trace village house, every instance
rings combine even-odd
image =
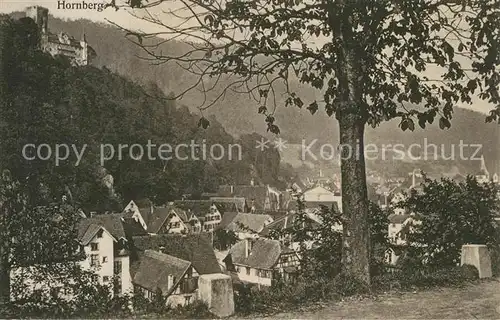
[[[256,185],[252,179],[249,185],[220,185],[217,194],[220,197],[240,197],[245,199],[251,213],[258,210],[263,211],[268,211],[266,210],[275,211],[280,210],[282,204],[281,201],[281,192],[273,187],[260,185]]]
[[[146,231],[147,229],[146,219],[149,219],[153,213],[154,207],[151,201],[147,199],[137,200],[136,201],[132,200],[126,205],[123,211],[128,217],[132,218],[141,224]]]
[[[222,216],[217,206],[210,200],[178,200],[174,202],[174,206],[182,209],[188,213],[188,215],[191,215],[190,219],[190,223],[193,228],[194,225],[198,226],[198,222],[200,223],[200,227],[202,231],[206,232],[210,232],[214,230],[219,224],[221,222]]]
[[[265,226],[259,235],[264,238],[269,238],[273,233],[282,235],[279,240],[282,245],[296,251],[300,250],[300,242],[293,238],[293,235],[288,232],[294,228],[295,224],[299,223],[298,217],[299,217],[298,213],[294,212],[286,215],[276,220]],[[310,211],[305,213],[306,222],[302,221],[302,228],[307,228],[311,230],[318,227],[322,224],[320,217]],[[305,244],[307,249],[311,249],[315,243],[312,241],[307,241]],[[340,225],[340,231],[342,228]]]
[[[159,235],[138,236],[132,238],[133,248],[133,255],[131,271],[133,285],[136,293],[144,294],[146,298],[153,299],[159,288],[167,302],[170,306],[186,305],[198,299],[198,275],[221,273],[220,267],[211,244],[211,240],[207,234],[190,234],[186,235],[174,234],[157,234]]]
[[[196,233],[202,231],[202,220],[197,215],[192,212],[187,212],[178,207],[175,206],[173,202],[170,203],[165,206],[153,206],[139,207],[134,201],[130,201],[128,205],[124,208],[123,216],[133,219],[142,225],[148,233],[152,234],[169,233]]]
[[[257,238],[264,228],[267,225],[273,222],[273,218],[269,215],[265,214],[243,213],[233,212],[226,212],[223,216],[218,228],[234,232],[239,239]]]
[[[157,294],[161,294],[165,299],[166,305],[174,307],[187,305],[196,299],[196,291],[198,288],[198,273],[191,262],[166,254],[157,251],[147,250],[139,254],[138,263],[133,266],[133,285],[135,294],[143,294],[146,299],[153,300]]]
[[[78,239],[81,245],[80,249],[86,254],[84,260],[78,262],[82,270],[87,271],[92,271],[94,274],[94,282],[112,287],[112,294],[120,295],[129,294],[133,292],[130,270],[130,253],[131,247],[130,238],[134,236],[144,235],[146,234],[141,225],[132,220],[124,218],[123,214],[103,214],[94,216],[87,218],[82,218],[78,225]],[[29,284],[31,290],[47,288],[51,288],[51,294],[58,290],[64,289],[61,283],[52,283],[48,284],[40,282],[34,283],[30,279],[29,275],[32,270],[28,267],[26,268],[19,268],[12,271],[11,276],[13,280],[23,276],[25,284]],[[57,293],[64,297],[68,298],[72,295],[67,292],[65,293]]]
[[[318,176],[310,178],[310,177],[307,178],[308,186],[309,184],[309,189],[318,186],[322,187],[334,193],[340,193],[341,187],[341,182],[339,176],[336,174],[326,175],[324,174],[322,169],[320,169],[319,172]],[[307,188],[306,187],[303,191],[307,190]]]
[[[239,242],[232,247],[224,260],[227,270],[234,273],[241,282],[265,286],[271,286],[273,282],[279,279],[286,281],[292,280],[299,267],[299,257],[296,252],[284,246],[278,240],[262,239],[246,239]]]
[[[313,207],[317,204],[324,203],[335,203],[341,213],[342,211],[342,198],[340,192],[336,193],[329,190],[321,186],[317,186],[305,191],[302,196],[303,201],[311,207]]]
[[[414,214],[392,214],[387,218],[389,219],[388,232],[388,236],[391,246],[386,252],[386,261],[390,264],[394,265],[397,261],[403,248],[408,245],[407,238],[408,234],[414,231],[417,225],[421,224],[421,222],[418,215]]]
[[[306,184],[302,179],[296,178],[288,184],[287,191],[288,189],[291,193],[298,194],[299,194],[306,190],[307,188]]]
[[[247,204],[245,198],[241,197],[223,197],[213,196],[208,199],[215,205],[216,205],[220,213],[223,214],[226,212],[250,212]]]
[[[134,221],[126,219],[122,214],[102,214],[88,218],[82,219],[79,225],[79,239],[88,258],[82,262],[82,269],[95,271],[98,281],[103,284],[111,284],[110,281],[115,277],[114,292],[118,294],[131,293],[131,281],[129,268],[130,262],[130,237],[138,235],[144,235],[145,233],[141,226]]]

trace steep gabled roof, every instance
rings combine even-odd
[[[274,221],[266,226],[259,235],[268,236],[272,230],[284,230],[289,229],[293,227],[295,222],[298,218],[298,213],[291,213],[279,219]],[[314,228],[315,227],[320,226],[320,222],[318,221],[318,217],[314,217],[310,214],[306,213],[306,218],[310,226]]]
[[[164,295],[169,295],[171,291],[173,291],[191,265],[191,262],[166,254],[151,250],[147,250],[139,254],[139,260],[132,265],[132,282],[152,292],[156,292],[159,287]],[[174,284],[168,289],[168,279],[169,275],[173,276]]]
[[[145,231],[142,225],[133,218],[124,218],[123,222],[122,222],[125,233],[127,237],[139,236],[148,234],[146,230]]]
[[[183,222],[187,222],[189,217],[188,217],[186,212],[172,205],[168,205],[164,207],[155,207],[152,214],[149,222],[147,222],[148,232],[153,233],[158,233],[162,227],[165,223],[168,217],[173,213],[177,215]]]
[[[197,216],[203,216],[211,212],[212,202],[211,200],[176,200],[173,205],[185,211],[189,211],[196,215]]]
[[[123,214],[119,213],[120,214],[106,214],[96,215],[90,218],[85,218],[79,221],[78,229],[79,239],[82,239],[85,234],[92,224],[93,225],[100,226],[107,230],[117,241],[122,238],[126,238],[125,230],[123,224]]]
[[[238,212],[226,212],[222,214],[222,216],[221,221],[217,227],[217,229],[225,229],[234,219],[238,214]]]
[[[210,200],[216,205],[218,209],[221,213],[234,211],[235,212],[245,212],[246,210],[246,201],[244,197],[211,197]]]
[[[272,269],[277,263],[279,258],[282,253],[289,253],[293,251],[281,245],[279,241],[267,239],[258,239],[256,240],[248,240],[240,241],[231,248],[227,256],[224,260],[230,259],[233,264],[241,265],[261,269]],[[248,257],[245,256],[246,245],[246,241],[252,241],[251,248]]]
[[[338,203],[335,201],[306,201],[308,202],[303,202],[305,209],[321,209],[322,206],[326,207],[337,212],[339,211]],[[295,201],[293,205],[291,206],[291,210],[298,210],[299,208],[298,202]]]
[[[265,208],[266,199],[269,198],[270,204],[271,206],[278,203],[278,200],[271,191],[270,193],[268,186],[256,186],[246,185],[226,186],[224,185],[219,187],[218,195],[222,197],[242,197],[246,199],[248,205],[254,205],[257,210],[261,210]]]
[[[162,252],[176,257],[191,262],[199,274],[203,274],[220,273],[220,268],[211,244],[210,234],[203,234],[198,234],[179,235],[175,234],[162,234],[137,237],[133,237],[133,246],[137,251],[153,250]]]
[[[222,228],[235,232],[253,232],[258,233],[262,231],[268,221],[272,222],[273,218],[269,215],[265,214],[239,213],[233,216],[233,219],[228,222],[231,216],[225,219],[226,215],[222,216],[221,227]],[[225,225],[222,225],[223,221]]]
[[[93,223],[89,225],[87,229],[80,234],[79,237],[80,242],[84,245],[88,245],[90,242],[96,235],[100,230],[104,229],[101,225]]]

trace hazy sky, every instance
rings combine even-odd
[[[97,12],[96,10],[72,10],[58,9],[58,0],[34,0],[30,1],[22,0],[0,0],[0,13],[8,13],[14,11],[23,11],[27,6],[38,5],[48,8],[50,14],[59,18],[68,19],[78,19],[82,18],[94,21],[105,22],[107,19],[116,23],[126,28],[133,29],[137,29],[145,31],[157,31],[150,24],[132,17],[126,10],[121,9],[117,11],[111,8],[109,8],[101,12]],[[479,99],[475,99],[475,103],[472,105],[463,105],[463,107],[486,113],[494,107]],[[88,3],[93,2],[105,2],[102,0],[84,0]],[[66,0],[66,3],[76,2],[83,2],[80,0]],[[49,22],[49,30],[50,28],[50,20]]]

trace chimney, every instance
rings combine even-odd
[[[234,186],[232,185],[230,185],[230,193],[233,194],[234,192]]]
[[[254,180],[253,177],[250,181],[250,185],[252,186],[256,185],[254,184]]]
[[[252,248],[252,244],[250,239],[247,238],[243,241],[245,241],[245,258],[249,258],[248,257]]]
[[[167,290],[170,290],[174,284],[174,276],[170,274],[169,274],[167,278]]]

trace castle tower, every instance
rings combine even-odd
[[[39,33],[40,42],[40,47],[44,48],[45,45],[48,41],[48,9],[43,7],[37,6],[31,6],[26,9],[26,17],[33,19],[37,26]]]
[[[44,35],[48,33],[48,9],[43,7],[37,6],[31,6],[26,9],[26,17],[32,18],[38,26],[38,30],[40,31],[41,35]]]
[[[487,169],[484,157],[484,155],[482,155],[481,158],[481,169],[480,167],[481,172],[482,172],[487,176],[489,177],[489,173]]]
[[[81,64],[84,65],[88,65],[88,59],[89,61],[88,52],[88,44],[87,42],[85,33],[83,33],[82,38],[80,41],[80,45],[82,49],[81,52]]]

